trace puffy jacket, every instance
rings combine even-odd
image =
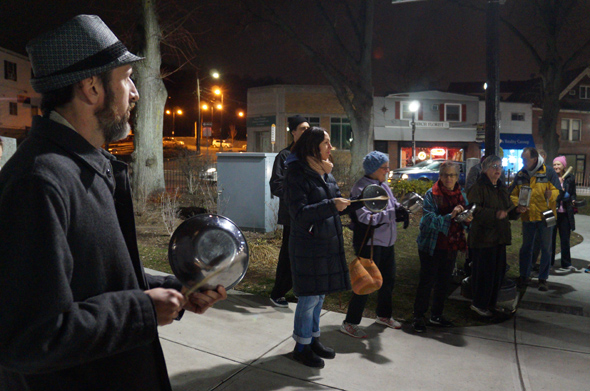
[[[284,195],[291,219],[291,227],[289,245],[294,291],[298,296],[318,295],[351,289],[349,274],[344,251],[342,227],[339,213],[335,206],[333,199],[342,195],[332,174],[326,174],[323,178],[306,164],[298,160],[290,161],[284,183]]]
[[[573,175],[569,175],[564,178],[562,187],[563,191],[560,194],[557,199],[557,206],[562,203],[566,211],[568,218],[570,224],[571,230],[575,230],[575,224],[574,211],[572,201],[575,201],[577,197],[576,192],[576,187],[575,180]],[[568,197],[564,197],[567,192]]]
[[[508,210],[512,205],[506,185],[500,180],[498,185],[494,186],[486,174],[481,174],[468,193],[468,198],[470,202],[476,205],[469,231],[468,244],[470,248],[485,248],[494,247],[498,245],[511,245],[511,231],[509,219],[517,219],[519,215],[514,208],[506,219],[499,220],[496,216],[497,212],[501,210]]]
[[[510,196],[511,200],[514,205],[518,205],[520,190],[522,186],[530,186],[532,190],[529,206],[529,210],[521,215],[523,222],[529,222],[542,221],[542,212],[548,210],[548,205],[556,214],[556,200],[559,194],[558,185],[554,184],[548,173],[544,163],[539,170],[530,178],[528,171],[524,168],[519,171],[510,187],[512,190]],[[547,189],[551,190],[551,196],[547,204],[544,193]]]
[[[269,184],[272,196],[280,198],[278,214],[278,224],[290,226],[290,221],[288,209],[285,203],[283,195],[283,184],[287,168],[286,160],[290,152],[293,142],[289,146],[279,152],[275,158],[273,166],[271,178]]]

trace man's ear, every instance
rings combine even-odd
[[[92,76],[81,81],[77,83],[76,88],[76,92],[82,100],[86,103],[90,105],[96,105],[100,103],[102,99],[104,93],[104,89],[101,80],[96,76]]]

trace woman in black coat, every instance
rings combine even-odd
[[[574,208],[576,197],[576,186],[574,176],[566,173],[567,162],[565,156],[558,156],[553,161],[553,167],[559,178],[562,187],[559,195],[557,199],[557,217],[556,226],[553,230],[552,239],[552,246],[551,267],[555,262],[555,250],[557,235],[559,230],[561,249],[561,269],[568,271],[578,271],[571,263],[570,242],[571,231],[575,230]]]
[[[297,343],[294,352],[294,358],[305,365],[313,367],[324,367],[322,358],[334,358],[335,354],[333,350],[322,345],[319,340],[320,333],[319,324],[320,311],[326,294],[351,289],[348,269],[345,257],[340,213],[351,203],[342,197],[336,181],[330,173],[333,166],[329,159],[331,147],[329,135],[323,128],[313,127],[305,132],[297,142],[287,160],[288,168],[284,185],[284,193],[291,220],[291,228],[289,245],[294,291],[298,298],[295,316],[293,337]]]

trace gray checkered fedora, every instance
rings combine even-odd
[[[99,17],[94,15],[78,15],[57,29],[42,35],[30,41],[26,47],[33,69],[34,77],[31,81],[31,85],[36,92],[43,93],[55,90],[75,83],[84,79],[123,65],[135,62],[144,59],[131,53],[127,49]]]

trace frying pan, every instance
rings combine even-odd
[[[376,213],[380,212],[386,208],[388,204],[389,200],[389,196],[384,188],[376,184],[370,184],[365,187],[362,191],[359,199],[351,200],[351,202],[362,202],[366,208],[372,212]]]
[[[241,230],[229,219],[223,216],[211,214],[201,214],[184,221],[174,232],[169,243],[168,255],[169,263],[174,274],[183,285],[189,289],[188,294],[200,289],[214,289],[218,285],[224,286],[226,290],[231,289],[241,281],[246,273],[249,260],[249,249],[245,238]]]

